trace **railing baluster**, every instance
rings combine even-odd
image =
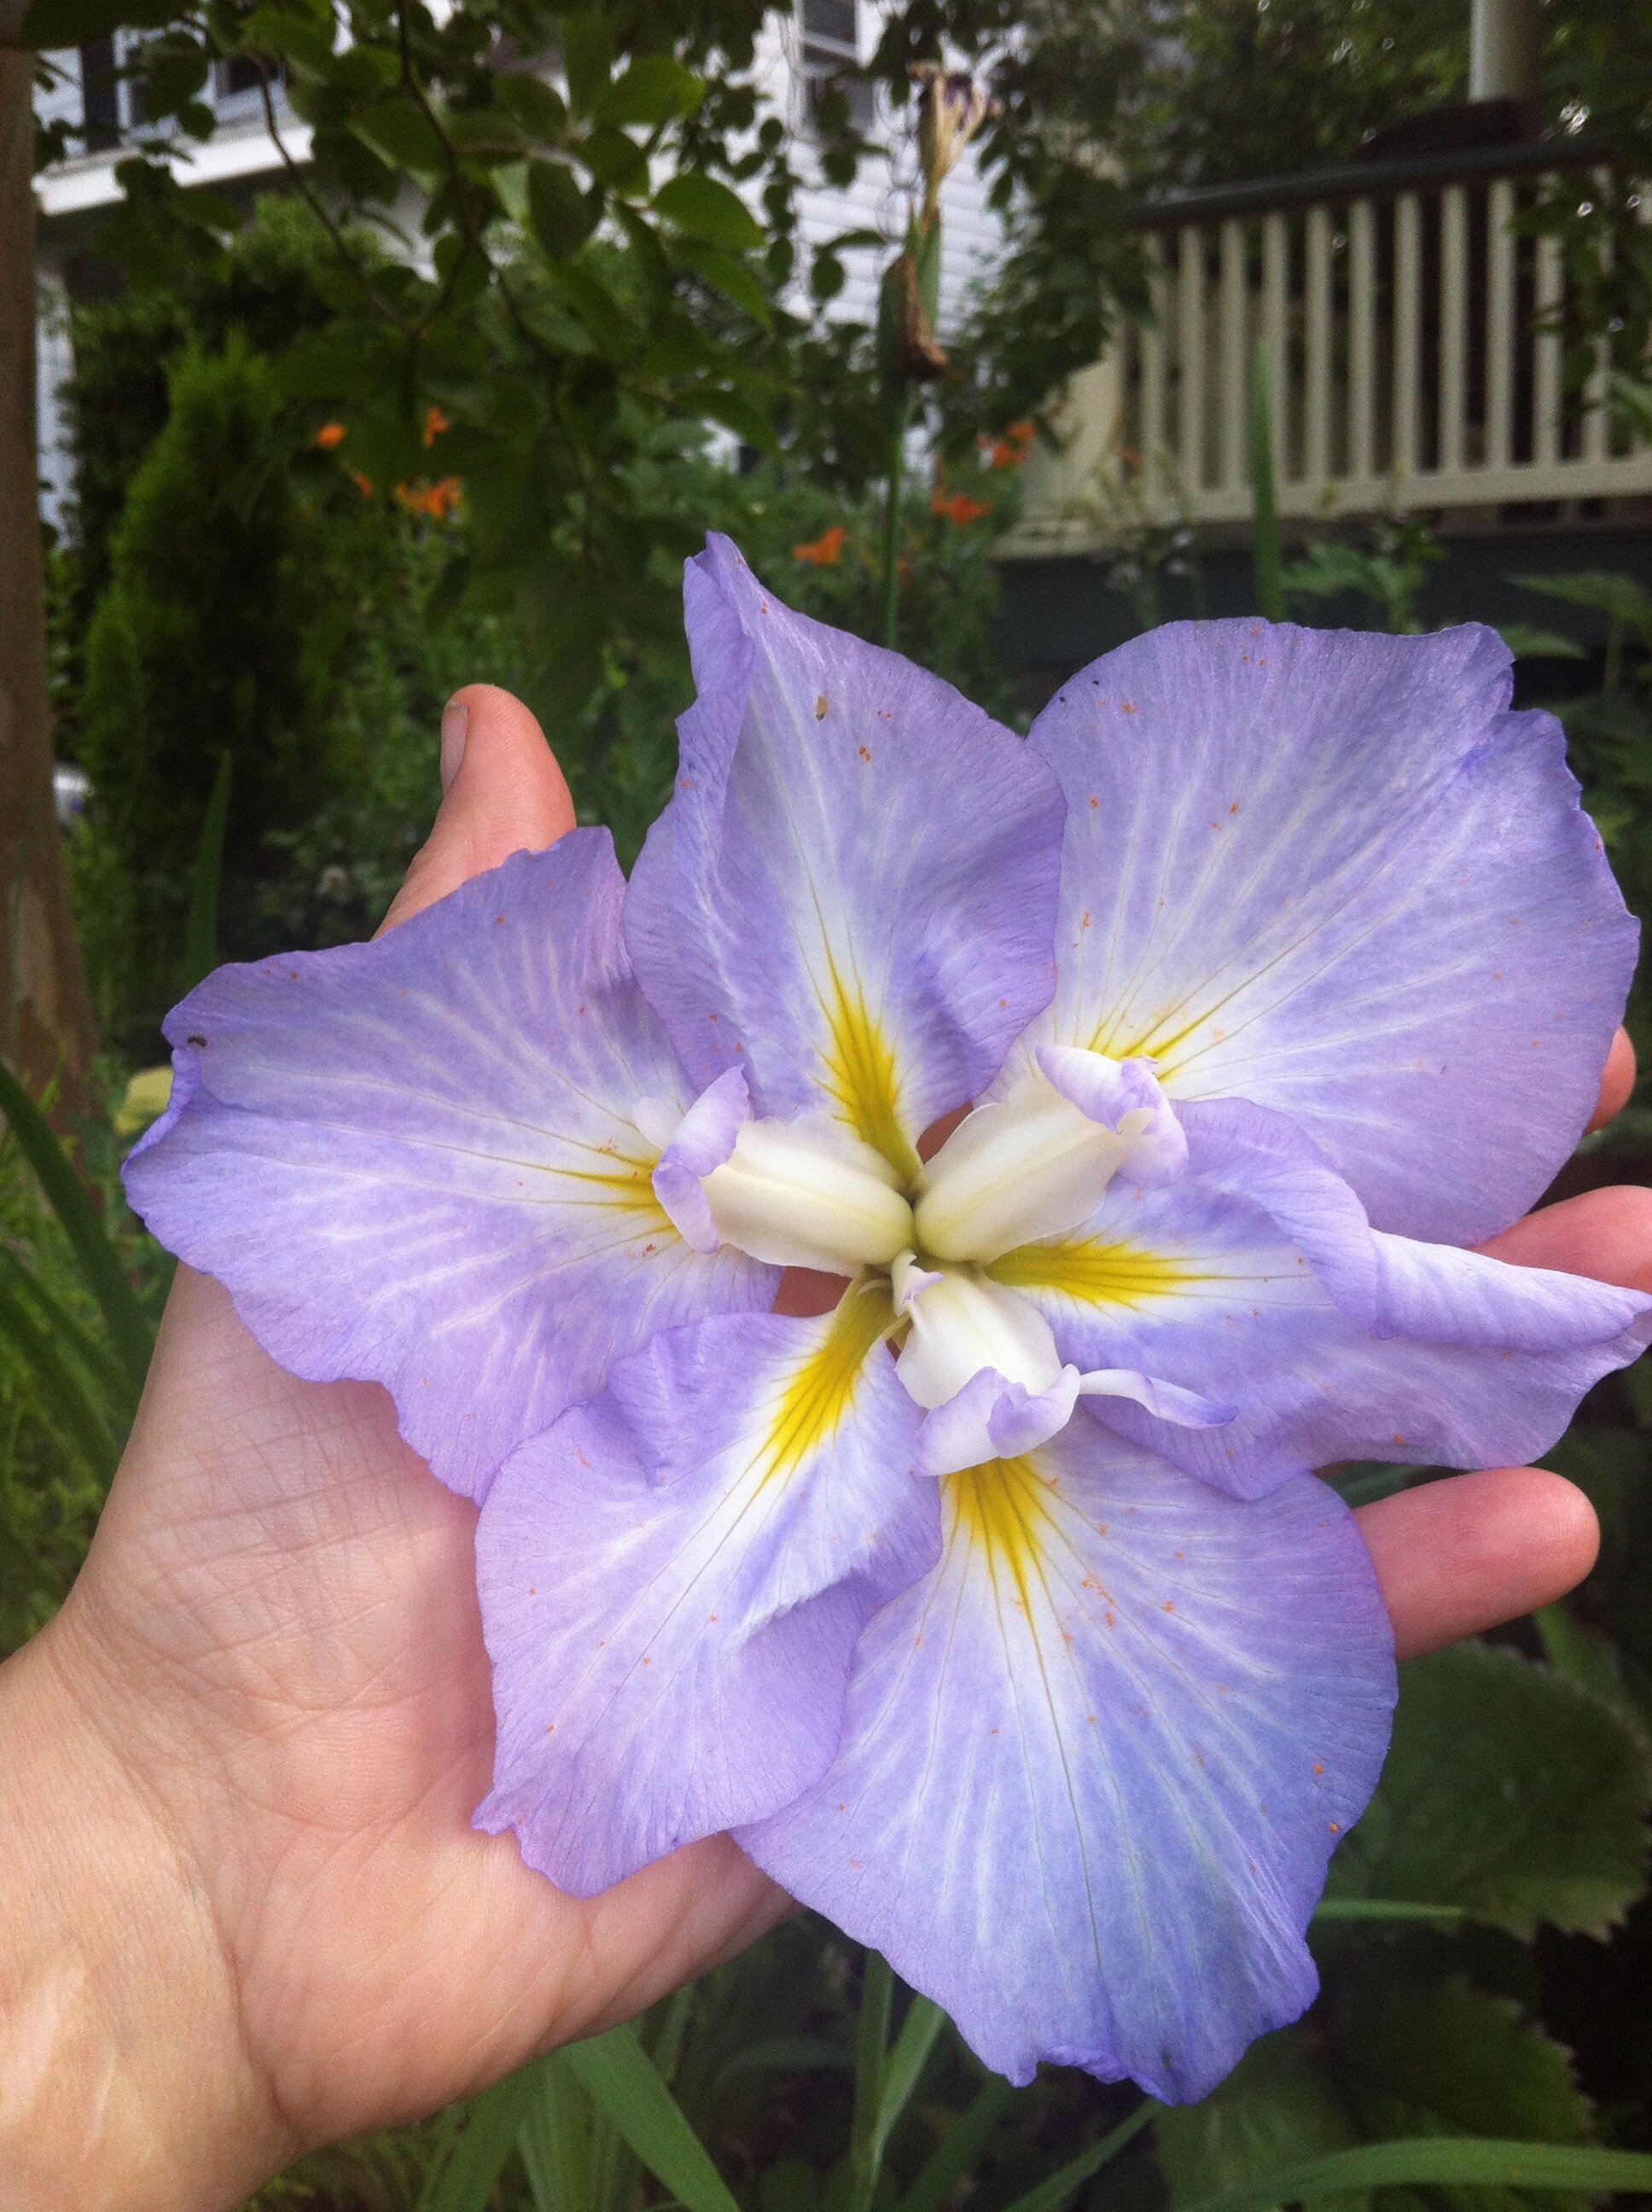
[[[1419,202],[1414,191],[1399,196],[1395,212],[1394,376],[1392,459],[1394,469],[1413,476],[1418,468],[1418,413],[1421,284]]]
[[[1609,374],[1611,364],[1611,333],[1603,326],[1594,344],[1594,358],[1584,388],[1582,443],[1584,459],[1591,461],[1606,460],[1609,453]],[[1597,210],[1606,204],[1612,184],[1611,172],[1601,168],[1593,173],[1593,189]],[[1601,242],[1602,274],[1609,274],[1613,265],[1613,241],[1608,235]]]
[[[1189,495],[1195,496],[1204,489],[1206,346],[1204,289],[1205,234],[1196,223],[1183,228],[1179,242],[1178,298],[1178,344],[1180,374],[1178,422],[1178,462],[1181,480]]]
[[[1288,339],[1288,234],[1285,216],[1274,213],[1264,218],[1264,299],[1263,334],[1268,356],[1271,434],[1276,477],[1282,483],[1292,476],[1286,444],[1287,404],[1290,369]]]
[[[1222,408],[1221,477],[1224,489],[1237,493],[1245,486],[1248,443],[1248,384],[1250,342],[1244,229],[1239,219],[1230,218],[1223,222],[1221,236],[1221,379]]]
[[[1350,211],[1349,437],[1348,473],[1356,479],[1368,478],[1375,472],[1374,434],[1374,398],[1376,346],[1376,274],[1375,210],[1371,200],[1355,200]]]
[[[1506,178],[1492,184],[1488,198],[1488,269],[1485,374],[1486,381],[1486,465],[1495,469],[1509,467],[1512,459],[1515,285],[1515,239],[1512,227],[1515,213],[1515,187]]]
[[[1306,374],[1304,407],[1304,472],[1310,483],[1322,489],[1329,475],[1331,233],[1329,208],[1320,204],[1310,209],[1306,227]]]
[[[1566,198],[1596,192],[1613,219],[1600,276],[1652,216],[1652,191],[1636,172],[1598,176],[1547,145],[1476,160],[1351,167],[1309,180],[1283,179],[1156,204],[1139,210],[1151,314],[1126,319],[1101,362],[1072,380],[1064,404],[1072,437],[1061,468],[1029,471],[1017,555],[1050,542],[1103,544],[1109,527],[1102,503],[1076,495],[1099,468],[1122,466],[1138,479],[1128,493],[1144,520],[1229,525],[1250,513],[1251,377],[1260,349],[1268,357],[1274,461],[1283,513],[1301,519],[1331,506],[1349,520],[1382,513],[1390,500],[1446,508],[1524,501],[1611,500],[1652,495],[1652,442],[1607,405],[1615,351],[1608,339],[1575,363],[1565,349],[1575,280],[1569,247],[1557,236],[1523,240],[1527,212],[1546,187],[1564,216]]]
[[[1163,243],[1158,233],[1151,235],[1147,244],[1151,318],[1141,332],[1141,416],[1139,432],[1141,481],[1145,504],[1150,513],[1158,514],[1165,427],[1165,319],[1168,304]]]
[[[1440,319],[1439,423],[1437,465],[1442,473],[1460,473],[1464,465],[1464,422],[1467,390],[1467,210],[1465,188],[1453,185],[1442,193],[1439,314]]]
[[[1557,237],[1545,234],[1537,240],[1535,260],[1535,313],[1539,326],[1534,343],[1534,464],[1540,468],[1553,468],[1560,459],[1561,338],[1558,328],[1543,325],[1558,310],[1563,295],[1562,245]]]

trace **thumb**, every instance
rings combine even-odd
[[[430,835],[412,862],[381,926],[381,934],[521,849],[541,850],[557,842],[575,823],[568,787],[533,714],[513,696],[495,686],[474,684],[456,692],[443,713],[440,755],[443,795]]]

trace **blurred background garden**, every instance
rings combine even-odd
[[[1652,10],[1606,0],[0,0],[0,1655],[52,1617],[83,1556],[140,1388],[170,1264],[123,1209],[118,1160],[166,1099],[160,1017],[216,961],[359,939],[374,928],[432,817],[441,704],[461,682],[504,684],[534,706],[587,820],[611,825],[627,865],[669,788],[689,675],[680,624],[681,562],[718,527],[791,604],[905,650],[1017,727],[1084,660],[1162,619],[1248,612],[1406,631],[1487,620],[1515,653],[1517,703],[1552,706],[1631,906],[1652,906]],[[1652,1379],[1645,1363],[1600,1385],[1553,1458],[1600,1510],[1601,1564],[1575,1597],[1491,1638],[1406,1668],[1395,1747],[1374,1808],[1339,1851],[1314,1935],[1325,1993],[1202,2106],[1172,2114],[1057,2068],[1018,2093],[982,2073],[933,2008],[888,1987],[823,1923],[793,1924],[620,2036],[551,2060],[419,2128],[313,2159],[258,2202],[347,2212],[631,2212],[667,2203],[756,2212],[1336,2205],[1362,2212],[1577,2212],[1626,2174],[1597,2153],[1652,2150]],[[1583,1146],[1553,1194],[1652,1178],[1652,1088]],[[1352,1468],[1335,1480],[1358,1503],[1430,1472]],[[1652,1002],[1642,983],[1628,1020],[1652,1066]]]

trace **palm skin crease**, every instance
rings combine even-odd
[[[188,2196],[109,2197],[120,2204],[227,2205],[305,2148],[426,2112],[516,2068],[535,2052],[612,2024],[750,1941],[787,1914],[789,1902],[724,1838],[694,1844],[588,1902],[568,1899],[522,1865],[513,1838],[477,1835],[469,1822],[491,1776],[494,1719],[474,1583],[475,1507],[438,1485],[397,1435],[388,1396],[374,1385],[300,1383],[258,1349],[217,1285],[180,1268],[137,1426],[85,1569],[61,1615],[16,1662],[41,1741],[56,1733],[149,1869],[132,1938],[162,1994],[143,2031],[178,2043],[164,2079],[214,2113],[217,2147]],[[1370,1505],[1359,1516],[1404,1656],[1432,1649],[1554,1599],[1589,1571],[1598,1535],[1588,1501],[1558,1476],[1508,1469],[1462,1475]],[[464,747],[435,825],[386,923],[390,928],[515,850],[553,843],[574,821],[565,783],[527,710],[501,692],[471,687]],[[1507,1259],[1652,1289],[1652,1193],[1598,1191],[1528,1218],[1486,1248]],[[1605,1073],[1597,1123],[1622,1107],[1634,1061],[1621,1033]],[[818,1310],[817,1285],[792,1281],[782,1297],[790,1310]],[[47,1778],[38,1789],[66,1802],[73,1785]]]

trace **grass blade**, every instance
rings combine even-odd
[[[1431,1924],[1441,1927],[1458,1927],[1468,1917],[1465,1909],[1453,1905],[1374,1898],[1341,1897],[1322,1899],[1313,1917],[1314,1925],[1352,1923]]]
[[[232,757],[227,750],[222,755],[203,821],[200,841],[193,868],[186,927],[183,983],[185,992],[192,988],[217,964],[218,915],[223,850],[231,784]]]
[[[514,2149],[535,2089],[538,2066],[531,2066],[498,2083],[474,2100],[452,2149],[432,2190],[421,2199],[419,2212],[487,2212],[500,2178]]]
[[[29,1315],[17,1294],[0,1280],[0,1335],[10,1340],[30,1370],[49,1418],[62,1434],[77,1445],[100,1474],[106,1480],[112,1474],[117,1456],[116,1446],[83,1383],[65,1363],[49,1336]]]
[[[82,1325],[12,1250],[0,1244],[0,1285],[9,1280],[36,1313],[54,1343],[67,1347],[91,1380],[104,1393],[106,1411],[120,1426],[129,1426],[136,1411],[137,1395],[129,1375],[107,1346]]]
[[[567,2049],[562,2060],[642,2163],[691,2212],[738,2212],[738,2207],[704,2148],[629,2026]]]
[[[872,2140],[872,2160],[874,2176],[879,2168],[889,2142],[916,2087],[938,2038],[947,2024],[947,2016],[941,2008],[920,1995],[914,1995],[885,2067]]]
[[[1345,2191],[1353,2193],[1394,2186],[1482,2186],[1519,2191],[1548,2190],[1652,2194],[1652,2154],[1591,2148],[1473,2138],[1423,2137],[1365,2145],[1278,2169],[1271,2174],[1203,2199],[1187,2212],[1270,2212],[1270,2208]],[[1027,2198],[1011,2212],[1031,2212],[1033,2199]]]
[[[865,2212],[874,2195],[879,2154],[875,2139],[886,2076],[888,2032],[894,1987],[893,1972],[880,1954],[868,1948],[864,1955],[849,2160],[852,2181],[848,2197],[848,2212]]]
[[[590,2212],[592,2161],[592,2115],[589,2098],[568,2065],[566,2053],[554,2053],[534,2069],[533,2090],[518,2139],[537,2212]]]
[[[1006,2212],[1060,2212],[1079,2187],[1120,2153],[1162,2108],[1150,2098],[1110,2133],[1006,2208]],[[1205,2212],[1205,2208],[1195,2208],[1195,2212]]]
[[[949,2130],[901,2203],[900,2212],[940,2212],[953,2190],[975,2165],[1017,2093],[1006,2080],[993,2076]]]
[[[135,1384],[141,1388],[153,1350],[154,1333],[128,1282],[118,1255],[69,1158],[17,1078],[0,1061],[0,1108],[74,1250],[88,1287],[101,1310],[116,1352]]]
[[[1255,596],[1259,612],[1268,621],[1284,622],[1286,611],[1278,526],[1276,471],[1272,435],[1270,362],[1266,344],[1259,342],[1254,356],[1251,384],[1251,439],[1254,511],[1253,550]]]

